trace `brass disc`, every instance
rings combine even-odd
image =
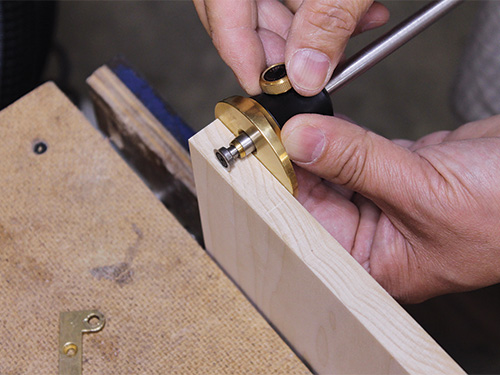
[[[288,191],[294,195],[297,193],[297,179],[291,162],[280,139],[280,129],[277,125],[273,117],[258,103],[254,100],[250,98],[238,96],[232,96],[218,103],[215,108],[215,114],[236,137],[243,131],[251,138],[255,145],[256,149],[254,154],[261,162],[281,183]]]

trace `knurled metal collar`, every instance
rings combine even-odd
[[[287,75],[285,65],[284,63],[280,63],[271,66],[266,69],[261,75],[259,83],[264,93],[272,95],[278,95],[289,91],[292,87]]]

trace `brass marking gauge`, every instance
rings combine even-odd
[[[314,113],[333,116],[333,109],[329,95],[366,71],[410,40],[462,2],[464,0],[440,0],[432,2],[357,53],[336,69],[330,81],[320,93],[311,97],[303,97],[293,89],[287,77],[284,64],[272,65],[261,74],[260,83],[263,93],[252,97],[233,96],[220,101],[215,108],[215,116],[236,136],[227,148],[223,146],[214,152],[222,167],[229,171],[237,158],[243,158],[253,153],[261,162],[281,183],[294,196],[297,192],[297,181],[292,164],[280,140],[280,130],[287,120],[295,115],[303,113]]]

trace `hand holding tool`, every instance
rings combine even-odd
[[[360,51],[338,67],[323,91],[313,97],[303,97],[294,90],[288,79],[284,64],[276,64],[266,69],[261,76],[260,83],[263,93],[250,98],[238,96],[232,96],[216,104],[215,114],[236,137],[227,148],[223,146],[214,152],[223,167],[229,171],[237,158],[243,158],[253,153],[280,182],[294,195],[297,191],[297,180],[290,160],[280,140],[280,130],[287,120],[300,113],[314,113],[333,116],[333,108],[329,95],[363,73],[417,35],[464,0],[442,0],[432,2]]]

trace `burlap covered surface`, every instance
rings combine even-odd
[[[308,373],[307,369],[212,261],[111,148],[106,140],[99,135],[53,84],[46,84],[0,113],[0,374],[56,374],[58,364],[58,319],[60,311],[98,309],[106,315],[107,322],[102,332],[84,335],[83,374],[155,374],[178,373],[186,374],[253,373]],[[46,152],[37,155],[32,149],[40,140],[48,146]]]

